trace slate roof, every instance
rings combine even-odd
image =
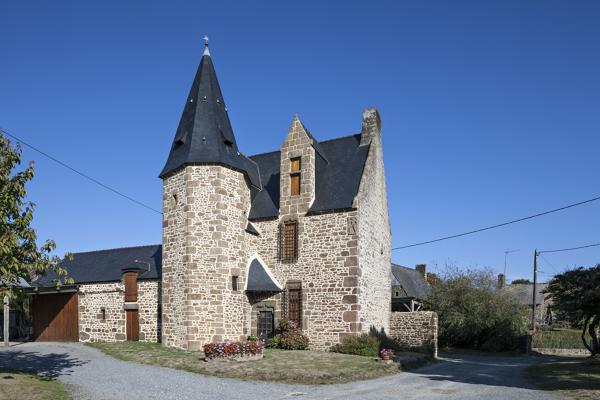
[[[370,145],[360,146],[360,134],[319,142],[317,153],[323,155],[315,158],[315,200],[308,212],[311,215],[333,210],[343,210],[352,208],[352,203],[358,191]],[[252,203],[249,216],[250,220],[278,217],[280,198],[280,151],[250,156],[259,168],[261,181],[263,185],[263,190],[252,189]]]
[[[248,273],[248,278],[246,290],[248,292],[281,292],[282,289],[269,275],[262,264],[255,258],[251,262]]]
[[[60,265],[67,269],[70,277],[73,278],[76,284],[95,282],[105,282],[118,281],[122,279],[123,268],[129,268],[136,266],[146,271],[140,272],[138,279],[142,280],[153,279],[160,279],[162,271],[162,245],[150,245],[148,246],[132,247],[102,250],[78,253],[74,253],[72,260],[64,260]],[[34,282],[33,285],[40,286],[53,286],[53,280],[57,278],[54,274],[50,273]]]
[[[516,284],[506,285],[502,290],[503,292],[512,297],[521,304],[530,306],[533,302],[533,284],[532,283],[528,284]],[[549,295],[542,292],[547,288],[548,284],[546,283],[537,283],[536,305],[541,305],[544,301]]]
[[[185,104],[184,108],[167,161],[159,177],[163,178],[186,165],[195,164],[220,164],[229,166],[245,173],[253,187],[262,188],[257,166],[252,160],[240,153],[236,142],[220,87],[212,61],[211,57],[206,51],[202,58]]]
[[[431,286],[426,282],[421,273],[414,269],[409,268],[396,264],[392,264],[391,270],[392,274],[392,286],[401,286],[404,291],[407,298],[413,298],[422,300],[426,300],[431,294]]]

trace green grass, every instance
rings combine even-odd
[[[221,360],[208,362],[203,361],[203,352],[187,351],[163,347],[159,344],[146,342],[119,342],[113,343],[97,342],[89,345],[117,359],[178,369],[201,374],[245,380],[254,380],[313,385],[341,383],[374,378],[399,373],[400,369],[397,364],[386,365],[378,362],[372,358],[359,356],[325,352],[307,351],[292,351],[267,349],[264,358],[256,361],[238,362]]]
[[[600,398],[600,360],[588,358],[578,358],[533,365],[528,368],[527,373],[527,377],[530,382],[542,389],[551,391],[560,396],[568,399],[581,400],[596,400]]]
[[[538,348],[567,349],[585,349],[585,348],[581,339],[581,330],[556,328],[554,329],[545,329],[536,331],[533,340],[533,347]],[[587,335],[587,336],[589,340],[589,335]]]
[[[40,377],[30,374],[18,372],[0,372],[0,399],[5,400],[65,400],[70,398],[68,392],[63,384],[59,381]]]

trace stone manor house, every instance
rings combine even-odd
[[[279,149],[268,153],[246,156],[238,147],[207,44],[195,76],[165,165],[160,174],[163,184],[162,245],[155,245],[77,253],[63,263],[76,284],[56,286],[50,274],[35,282],[32,292],[33,337],[38,340],[67,340],[96,341],[135,340],[160,341],[167,346],[185,349],[198,349],[207,342],[244,338],[248,335],[271,336],[278,321],[285,318],[296,322],[309,337],[312,349],[327,349],[345,336],[373,330],[389,330],[391,313],[391,235],[384,168],[380,118],[377,110],[370,108],[363,112],[360,133],[319,142],[295,115]]]

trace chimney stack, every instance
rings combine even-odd
[[[415,266],[415,268],[423,277],[426,282],[427,280],[427,268],[426,264],[419,264]]]
[[[498,275],[498,290],[502,290],[505,286],[506,280],[505,275],[501,273],[501,274]]]

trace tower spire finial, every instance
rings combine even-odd
[[[210,56],[209,47],[208,49],[209,39],[207,35],[204,35],[203,39],[204,41],[204,45],[205,47],[203,55],[205,55]]]

